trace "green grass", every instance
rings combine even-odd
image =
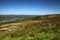
[[[12,37],[9,35],[5,37],[2,39],[0,40],[60,40],[60,38],[59,34],[51,33],[42,32],[40,33],[34,33],[34,36],[33,34],[32,36],[33,33],[29,33],[25,35],[19,37],[15,36],[17,37]]]
[[[28,23],[31,21],[27,20],[27,21],[22,20],[24,21],[17,20],[14,22],[11,23],[17,23],[18,22],[22,23],[23,21],[23,25],[26,21],[28,25],[24,27],[23,28],[24,24],[21,28],[19,24],[18,26],[20,27],[15,29],[11,31],[6,30],[8,31],[0,31],[0,40],[60,40],[60,16],[56,17],[52,17],[52,18],[45,16],[47,17],[43,16],[46,18],[43,18],[39,16],[38,18],[34,18],[33,22],[35,20],[35,21],[39,20],[40,21],[44,21],[42,22],[41,22],[33,23],[34,22],[30,23],[29,25]],[[0,24],[0,25],[4,25],[5,23],[4,24]],[[49,19],[51,21],[48,21]],[[47,21],[45,21],[46,19]],[[6,24],[8,24],[7,22]],[[10,26],[9,25],[9,27],[10,27]]]
[[[50,29],[47,33],[45,29],[45,31],[41,31],[43,28],[39,28],[42,29],[39,31],[40,30],[36,27],[37,28],[31,27],[33,28],[28,29],[27,33],[25,35],[19,36],[21,34],[14,34],[12,33],[18,32],[16,31],[21,31],[18,29],[15,31],[8,31],[0,32],[0,40],[60,40],[60,29],[53,29],[53,31],[50,31]],[[14,35],[13,37],[12,34]],[[51,30],[52,30],[52,29],[51,28]],[[55,31],[56,31],[56,32],[55,33]],[[24,33],[24,32],[23,31],[23,33]]]

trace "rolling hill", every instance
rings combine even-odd
[[[54,14],[50,15],[46,15],[38,16],[30,17],[26,16],[29,18],[24,18],[24,19],[19,21],[18,19],[15,23],[15,21],[10,23],[10,21],[8,24],[8,22],[4,24],[0,24],[0,40],[10,40],[10,39],[13,40],[14,40],[15,37],[15,40],[18,40],[16,39],[21,40],[60,40],[60,14]],[[19,19],[21,17],[16,17]],[[22,18],[23,18],[23,17],[22,16]],[[8,39],[7,39],[7,38],[8,38]]]

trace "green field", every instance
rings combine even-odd
[[[37,16],[35,15],[35,16],[29,16],[29,17],[26,15],[21,17],[20,16],[15,16],[13,17],[10,15],[10,16],[0,16],[0,22],[2,20],[4,21],[4,20],[8,20],[9,22],[6,21],[6,22],[0,23],[0,40],[60,40],[60,14],[59,15],[56,14],[55,15],[43,15],[43,16]],[[9,20],[11,20],[11,19],[16,19],[16,20],[13,21],[9,21]],[[17,18],[17,19],[16,18]],[[24,18],[24,19],[23,19]]]

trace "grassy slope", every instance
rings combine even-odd
[[[60,40],[60,15],[48,15],[44,16],[39,16],[35,18],[31,19],[33,18],[29,19],[28,19],[20,23],[12,23],[8,24],[0,25],[0,40]]]

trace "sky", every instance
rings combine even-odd
[[[53,14],[60,14],[60,0],[0,0],[0,15],[40,15]]]

